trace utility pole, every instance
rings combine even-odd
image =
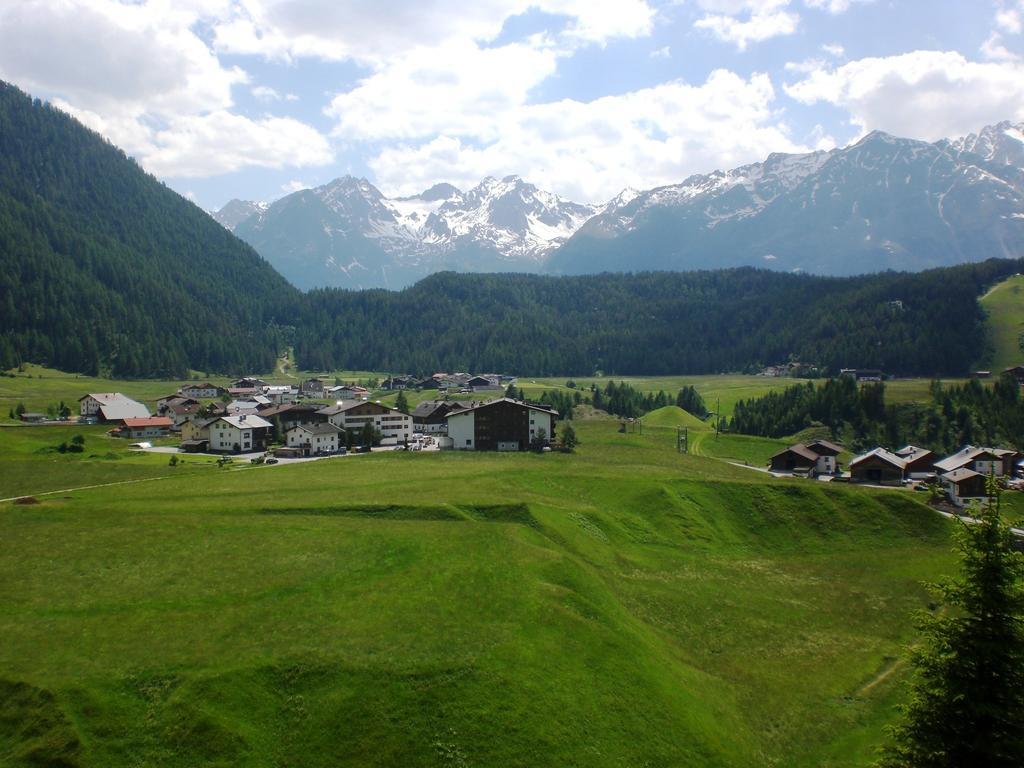
[[[717,441],[719,435],[720,429],[721,420],[720,411],[720,395],[716,402],[716,416],[715,414],[716,422],[715,437]]]

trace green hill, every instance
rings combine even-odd
[[[980,301],[988,316],[989,337],[993,350],[991,365],[993,372],[998,372],[1006,368],[1024,363],[1024,302],[1024,276],[1017,274],[996,285]]]
[[[780,481],[710,459],[675,454],[667,428],[619,435],[614,422],[579,422],[580,447],[575,455],[378,454],[297,465],[230,470],[188,464],[180,477],[163,464],[164,480],[55,494],[32,506],[0,505],[0,637],[0,754],[7,765],[120,766],[375,766],[868,765],[900,698],[901,657],[912,634],[912,613],[929,599],[919,581],[938,578],[949,566],[949,523],[921,505],[913,494]],[[59,472],[63,462],[97,460],[38,454],[39,473]],[[102,452],[103,435],[90,433],[88,450]]]
[[[653,410],[643,416],[643,422],[645,426],[660,427],[688,427],[694,429],[709,429],[713,427],[678,406],[671,405]]]
[[[105,369],[122,376],[182,375],[190,368],[215,371],[270,370],[280,341],[273,322],[291,322],[298,293],[250,248],[229,234],[207,214],[147,174],[114,146],[63,112],[32,99],[13,86],[0,82],[0,368],[6,369],[24,360],[89,374]]]

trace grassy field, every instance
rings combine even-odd
[[[910,613],[928,600],[920,582],[949,570],[949,524],[918,504],[913,494],[782,481],[702,456],[676,454],[671,423],[621,435],[614,420],[577,423],[581,445],[575,455],[385,454],[299,465],[225,470],[151,466],[164,480],[58,494],[34,506],[0,505],[0,765],[517,766],[521,765],[867,766],[901,695],[903,645],[912,637]],[[24,428],[14,443],[2,432],[1,461],[34,463],[39,486],[71,487],[64,474],[72,465],[131,472],[149,470],[143,461],[88,456],[61,464],[34,449]],[[720,453],[757,456],[764,447],[710,434]]]
[[[1016,275],[992,288],[981,300],[982,304],[989,316],[990,341],[993,349],[991,368],[994,373],[1024,362],[1024,353],[1020,345],[1021,336],[1024,332],[1024,276]]]

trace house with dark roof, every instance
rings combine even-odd
[[[548,407],[506,398],[498,398],[489,401],[471,405],[449,413],[447,417],[447,433],[455,450],[498,451],[525,451],[537,444],[547,445],[554,437],[555,423],[559,413]]]
[[[935,474],[935,467],[936,455],[930,450],[911,445],[907,445],[893,452],[905,461],[905,472],[908,479],[921,480],[926,479]]]
[[[331,454],[338,453],[345,430],[327,422],[299,425],[294,427],[287,432],[286,437],[287,447],[295,449],[303,456],[309,456]]]
[[[394,408],[384,405],[378,401],[356,400],[346,400],[318,411],[331,423],[354,435],[358,434],[368,423],[381,435],[382,444],[402,444],[412,439],[413,427],[412,417]]]
[[[231,452],[235,453],[265,450],[267,439],[273,425],[261,417],[247,414],[219,417],[209,424],[209,450],[217,452]]]
[[[183,396],[196,399],[216,399],[226,392],[225,388],[218,386],[207,381],[202,383],[191,383],[182,385],[179,391]]]
[[[858,456],[851,460],[849,467],[852,482],[858,482],[882,485],[898,486],[902,484],[905,478],[906,461],[902,458],[887,450],[879,447]]]
[[[453,411],[463,409],[463,405],[455,401],[439,400],[431,400],[419,403],[412,412],[412,416],[414,431],[430,434],[445,434],[447,430],[447,415]]]
[[[1017,463],[1021,457],[1019,453],[1010,449],[994,448],[966,445],[955,453],[934,463],[935,470],[942,475],[960,468],[967,468],[984,475],[991,474],[1013,476],[1016,470]]]
[[[828,441],[820,439],[805,443],[793,445],[773,455],[769,460],[769,471],[780,473],[788,473],[800,476],[813,477],[820,475],[833,475],[839,472],[838,456],[842,451],[841,447]]]
[[[1016,365],[1004,369],[1003,373],[1009,374],[1015,378],[1021,386],[1024,386],[1024,365]]]
[[[965,506],[969,501],[987,499],[986,476],[980,473],[962,466],[940,476],[940,482],[952,502],[958,506]]]

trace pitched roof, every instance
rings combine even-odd
[[[804,444],[809,450],[819,455],[828,454],[833,455],[837,455],[843,452],[842,447],[828,441],[822,439],[818,439]]]
[[[128,418],[144,418],[150,415],[149,409],[143,404],[129,398],[120,393],[98,393],[84,396],[81,400],[91,396],[100,403],[99,409],[104,419],[113,421]]]
[[[375,405],[390,411],[397,411],[397,409],[376,401],[364,400],[346,400],[331,406],[327,406],[317,411],[318,413],[330,416],[350,410],[358,406],[368,404]]]
[[[289,432],[297,430],[301,430],[314,435],[327,434],[335,434],[343,433],[345,430],[328,422],[321,422],[316,424],[304,425],[298,425],[292,428]]]
[[[456,411],[451,412],[448,417],[451,417],[464,414],[468,412],[478,410],[496,405],[500,403],[510,403],[514,405],[556,416],[560,414],[549,406],[533,404],[520,401],[504,397],[502,397],[462,407]]]
[[[773,459],[791,452],[812,463],[815,463],[819,456],[803,444],[795,444],[784,449],[769,457]]]
[[[173,426],[173,420],[167,417],[142,417],[138,418],[123,418],[125,426],[132,428],[151,427],[168,427]]]
[[[906,461],[902,458],[881,447],[878,447],[856,457],[850,461],[849,466],[852,469],[856,465],[865,461],[873,457],[876,457],[902,470],[906,468]]]
[[[258,416],[252,415],[235,415],[231,416],[222,416],[214,421],[223,421],[234,427],[239,429],[260,428],[267,428],[272,427],[272,423]]]
[[[975,477],[984,477],[982,474],[966,468],[962,467],[944,474],[942,479],[957,483]]]

